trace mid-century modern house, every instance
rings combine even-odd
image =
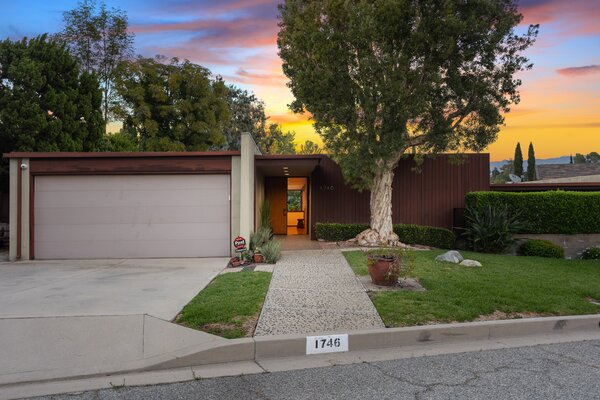
[[[10,260],[52,259],[207,257],[230,256],[233,238],[241,236],[247,239],[260,222],[260,210],[265,199],[269,199],[272,229],[276,235],[307,235],[314,240],[314,227],[317,222],[364,223],[369,222],[369,193],[356,191],[345,184],[339,167],[328,155],[262,155],[249,134],[242,137],[240,151],[214,152],[82,153],[11,153],[3,155],[10,160],[10,245],[9,256]],[[464,196],[468,191],[489,190],[489,154],[467,154],[462,163],[455,163],[448,154],[426,159],[419,172],[413,171],[414,161],[410,158],[402,160],[396,171],[393,196],[393,217],[395,223],[410,223],[451,228],[453,224],[453,209],[464,207]],[[294,200],[291,208],[289,198]]]

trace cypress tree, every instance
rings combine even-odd
[[[529,148],[528,151],[528,160],[527,171],[526,178],[527,176],[527,181],[534,181],[536,178],[536,162],[534,148],[532,143],[530,142]]]
[[[517,143],[515,151],[514,159],[514,163],[513,170],[515,175],[521,177],[523,176],[523,158],[520,143]]]

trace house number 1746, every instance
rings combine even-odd
[[[306,354],[316,354],[338,352],[343,352],[348,351],[348,337],[347,333],[342,335],[313,336],[307,337],[306,346]]]

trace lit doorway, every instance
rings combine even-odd
[[[307,224],[308,226],[308,190],[308,179],[304,177],[297,178],[287,178],[287,235],[306,235],[308,232]]]

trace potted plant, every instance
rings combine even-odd
[[[239,267],[241,265],[241,261],[239,257],[235,256],[237,257],[233,257],[230,259],[230,263],[231,267]]]
[[[367,259],[368,269],[372,282],[377,285],[384,286],[391,286],[395,284],[400,276],[402,271],[403,251],[395,249],[382,249],[378,250],[372,250],[367,252]]]
[[[253,257],[254,264],[255,263],[263,263],[264,261],[264,257],[261,251],[260,247],[257,247],[254,252]]]

